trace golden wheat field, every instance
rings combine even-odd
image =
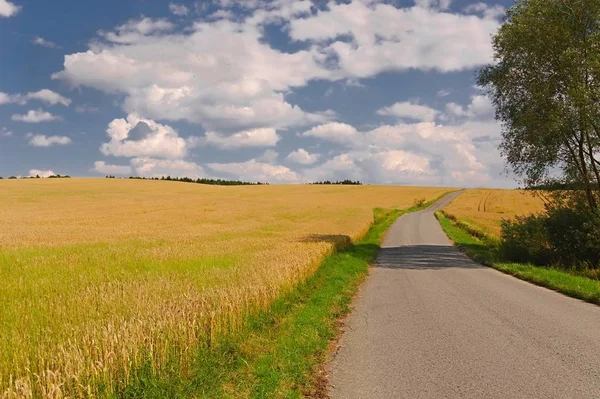
[[[501,219],[510,219],[517,215],[525,215],[540,212],[544,210],[543,200],[530,191],[502,189],[467,189],[444,209],[447,213],[480,229],[485,233],[494,236],[499,236],[500,232]]]
[[[182,371],[186,371],[196,344],[240,328],[243,316],[269,304],[278,295],[313,273],[321,260],[339,240],[359,238],[369,228],[373,208],[408,208],[418,198],[433,199],[449,190],[442,188],[360,186],[211,186],[178,182],[104,179],[0,180],[0,397],[52,396],[92,396],[98,383],[110,387],[118,378],[127,380],[128,373],[148,356],[157,371],[175,354]]]

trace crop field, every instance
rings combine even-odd
[[[409,208],[419,197],[430,201],[449,190],[442,188],[360,186],[209,186],[177,182],[103,179],[0,180],[0,393],[0,397],[27,397],[94,396],[101,387],[109,394],[116,383],[127,383],[130,371],[149,361],[156,372],[175,361],[178,369],[185,374],[197,345],[208,344],[222,334],[234,334],[242,325],[244,316],[269,305],[273,299],[313,273],[322,259],[336,247],[358,238],[368,230],[374,208]]]
[[[525,215],[540,212],[544,210],[543,201],[538,197],[534,196],[532,192],[519,190],[487,189],[469,189],[464,192],[445,208],[446,213],[466,222],[475,227],[492,236],[500,236],[500,227],[502,219],[510,219],[517,215]]]

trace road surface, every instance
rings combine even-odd
[[[391,228],[383,244],[375,266],[354,302],[354,310],[345,322],[344,331],[337,350],[328,366],[329,380],[329,396],[336,398],[600,398],[600,307],[582,302],[525,282],[472,262],[454,248],[445,235],[433,214],[458,194],[451,194],[424,211],[403,215]]]

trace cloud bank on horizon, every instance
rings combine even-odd
[[[0,174],[14,173],[17,166],[25,170],[52,170],[73,175],[205,176],[280,183],[351,179],[367,183],[478,186],[509,186],[515,183],[501,175],[503,164],[497,146],[501,134],[490,100],[473,84],[476,69],[492,61],[491,36],[497,31],[505,6],[485,3],[454,4],[449,0],[421,0],[400,6],[395,2],[368,0],[317,2],[306,0],[214,0],[210,2],[171,2],[125,19],[118,15],[110,29],[102,26],[82,43],[69,44],[67,39],[43,38],[44,33],[34,32],[28,45],[37,45],[40,51],[60,53],[61,66],[42,77],[46,87],[3,87],[0,82],[0,127],[15,133],[0,139],[0,156],[13,146],[23,153],[18,166],[0,163]],[[30,10],[11,1],[0,0],[0,25],[24,17]]]

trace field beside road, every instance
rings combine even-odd
[[[544,205],[542,199],[533,195],[532,191],[500,189],[467,189],[443,209],[447,214],[480,230],[484,233],[493,237],[498,237],[500,234],[501,219],[511,219],[518,215],[527,215],[531,213],[537,213],[544,210]]]
[[[210,346],[221,334],[233,334],[243,326],[245,316],[266,308],[279,296],[313,274],[326,254],[364,235],[373,219],[373,208],[408,208],[418,199],[433,200],[449,190],[441,188],[351,186],[254,186],[220,187],[176,182],[102,179],[0,180],[0,357],[0,393],[18,396],[82,396],[99,392],[110,393],[118,384],[127,384],[134,369],[146,365],[159,375],[162,369],[174,367],[183,374],[191,372],[191,361],[198,345]]]

